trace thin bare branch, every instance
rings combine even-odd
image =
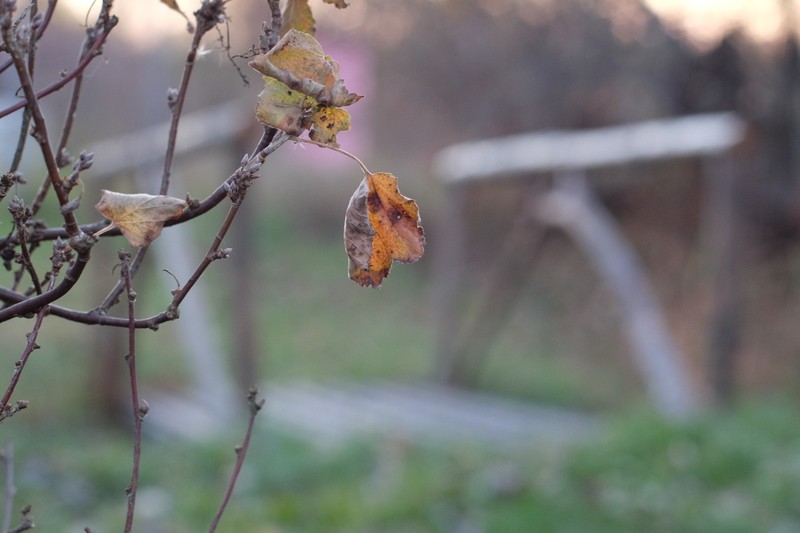
[[[50,85],[40,90],[35,92],[36,99],[41,99],[59,90],[69,83],[82,73],[95,57],[101,54],[102,48],[111,30],[118,22],[116,17],[112,17],[107,23],[106,28],[98,34],[97,40],[92,46],[89,53],[79,64],[76,68]],[[26,94],[26,99],[22,100],[16,104],[0,110],[0,119],[28,105]]]
[[[19,239],[22,266],[29,274],[35,290],[36,294],[42,294],[42,289],[38,275],[33,265],[26,237],[27,232],[26,223],[32,214],[19,197],[15,196],[10,202],[9,207],[9,211],[11,212]]]
[[[257,400],[258,391],[256,387],[252,387],[248,393],[249,417],[246,432],[242,444],[235,448],[236,456],[236,461],[221,504],[212,521],[209,528],[209,533],[214,533],[225,510],[229,502],[242,467],[251,441],[255,418],[258,413],[264,405],[264,399]]]
[[[238,169],[205,200],[189,207],[181,217],[166,222],[165,227],[184,222],[201,215],[217,205],[226,197],[228,188],[238,175]],[[266,128],[253,153],[258,154],[264,153],[264,158],[286,141],[285,136],[272,146],[271,145],[278,131],[273,128]],[[104,313],[117,303],[123,287],[119,281],[102,302],[97,311]],[[131,265],[132,276],[135,275],[146,254],[148,247],[143,247],[137,253]],[[109,235],[119,234],[119,230],[108,231]],[[95,232],[103,227],[94,230]]]
[[[128,323],[129,349],[126,359],[129,371],[132,408],[134,422],[133,441],[133,461],[131,481],[126,490],[128,501],[124,533],[132,532],[136,497],[138,487],[141,450],[142,424],[143,419],[147,412],[147,404],[139,401],[136,367],[136,349],[135,338],[136,334],[135,321],[135,306],[136,294],[133,289],[130,268],[130,261],[131,257],[129,253],[121,251],[119,255],[122,262],[121,271],[121,276],[125,284],[128,303]]]
[[[22,521],[19,525],[12,529],[6,530],[6,533],[21,533],[35,528],[35,524],[30,516],[31,508],[28,504],[22,508]]]
[[[216,191],[207,199],[208,203],[205,207],[190,208],[189,217],[165,224],[165,226],[184,221],[204,213],[220,202],[233,189],[239,189],[241,185],[233,185],[247,176],[251,180],[266,158],[289,139],[286,135],[276,136],[276,130],[269,128],[257,145],[263,145],[266,139],[273,139],[265,148],[246,160],[236,172],[217,189],[222,192],[219,199],[215,199]],[[28,298],[22,294],[0,287],[0,300],[13,304],[0,310],[0,322],[17,315],[35,312],[41,305],[51,304],[57,298],[46,298],[54,291],[49,291],[38,297]],[[119,327],[127,327],[129,321],[121,318],[106,316],[107,309],[100,308],[89,312],[81,312],[54,305],[49,305],[49,313],[75,322],[86,324],[95,324]],[[176,296],[168,309],[161,313],[145,319],[135,320],[136,329],[156,329],[161,324],[178,318],[177,307],[189,291],[185,286]],[[93,232],[103,227],[105,223],[95,226],[82,226],[84,238],[90,238]],[[206,257],[198,268],[204,270],[215,257],[206,263],[209,254],[213,256],[219,250],[212,245]],[[218,234],[214,242],[221,241],[227,229],[222,234]],[[77,261],[67,274],[77,267],[81,259],[80,253]],[[118,230],[112,230],[107,234],[113,234]],[[5,241],[0,241],[0,245],[7,245]],[[82,272],[85,262],[77,273]],[[43,235],[37,234],[37,238],[44,238]],[[88,250],[85,257],[88,261]],[[67,282],[66,276],[62,283]],[[60,285],[54,290],[59,290]]]
[[[16,172],[21,162],[29,130],[31,116],[29,108],[25,108],[21,122],[17,145],[12,161],[11,165],[8,170],[10,172]],[[32,30],[29,35],[27,47],[28,55],[28,69],[32,77],[35,70],[36,36],[36,31]],[[34,18],[38,12],[38,0],[33,0],[29,5],[29,16],[31,27],[34,23]]]
[[[42,324],[45,317],[48,314],[46,305],[41,307],[36,316],[34,326],[30,333],[27,334],[27,342],[20,359],[16,362],[14,371],[9,385],[0,401],[0,409],[6,410],[9,406],[9,402],[22,373],[32,352],[40,347],[36,342]],[[59,271],[68,260],[68,252],[60,241],[54,245],[53,263],[50,279],[48,285],[48,293],[53,292]]]
[[[34,31],[36,42],[41,38],[48,26],[52,18],[55,8],[57,4],[57,0],[49,0],[48,7],[43,16],[40,22]],[[13,64],[13,60],[9,59],[0,64],[0,74],[9,68]],[[0,42],[0,51],[5,51],[5,44]],[[14,29],[16,29],[15,25]]]
[[[71,255],[70,247],[78,253],[75,261],[66,272],[63,280],[53,288],[37,296],[25,299],[4,308],[0,310],[0,322],[6,321],[17,316],[22,316],[39,311],[71,290],[82,274],[90,257],[90,249],[95,240],[90,234],[83,234],[79,237],[71,240],[69,245],[58,239],[54,244],[53,269],[60,261],[62,265],[68,261],[67,257]]]
[[[69,203],[68,193],[61,188],[61,179],[48,133],[47,125],[34,89],[31,74],[25,61],[21,48],[11,27],[11,5],[7,2],[0,2],[0,32],[13,61],[24,94],[27,107],[31,114],[35,129],[34,137],[38,142],[47,171],[48,177],[54,187],[59,203],[62,207]],[[67,232],[71,237],[76,236],[80,232],[76,218],[72,212],[62,213]]]
[[[179,123],[189,84],[200,44],[203,36],[225,18],[224,0],[211,0],[202,4],[201,8],[195,12],[197,26],[185,64],[181,81],[178,90],[170,90],[168,97],[168,102],[172,115],[162,178],[159,194],[164,195],[168,194],[175,150]]]

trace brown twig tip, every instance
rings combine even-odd
[[[35,528],[35,524],[31,515],[32,507],[28,504],[23,506],[21,510],[22,518],[20,525],[7,531],[7,533],[19,533]]]
[[[0,422],[12,416],[20,411],[25,409],[29,406],[29,402],[26,400],[18,400],[12,405],[7,405],[3,407],[2,411],[0,411]]]

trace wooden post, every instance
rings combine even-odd
[[[486,281],[479,289],[479,297],[464,318],[454,341],[451,371],[448,382],[455,385],[474,386],[478,379],[480,371],[493,343],[502,330],[515,306],[516,301],[526,280],[530,275],[531,267],[544,239],[546,228],[533,216],[530,206],[539,187],[529,187],[526,201],[513,226],[502,242],[491,270],[482,278]]]
[[[617,227],[609,213],[595,200],[581,172],[573,172],[561,176],[554,191],[544,196],[539,203],[537,212],[542,220],[561,227],[570,234],[592,263],[604,281],[611,287],[620,305],[623,325],[631,346],[632,355],[645,382],[653,404],[667,418],[680,418],[690,414],[698,407],[698,401],[682,356],[672,341],[656,298],[652,291],[635,252]]]
[[[436,361],[435,375],[438,380],[448,383],[452,382],[458,365],[455,341],[462,318],[464,281],[466,265],[466,226],[465,207],[467,195],[467,188],[457,184],[448,188],[442,211],[442,236],[435,262],[437,285],[436,302],[438,323],[437,328]]]
[[[709,327],[710,382],[715,401],[721,405],[730,404],[735,392],[735,362],[740,336],[739,295],[737,279],[736,231],[735,170],[731,156],[720,156],[706,160],[707,178],[706,223],[710,265],[709,270],[713,291],[714,305]]]

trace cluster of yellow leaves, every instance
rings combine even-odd
[[[337,133],[350,129],[350,114],[342,108],[357,102],[362,97],[348,91],[339,75],[339,65],[326,55],[314,37],[315,21],[308,0],[286,0],[282,14],[281,39],[273,49],[254,58],[249,65],[263,75],[265,84],[256,107],[256,116],[259,121],[297,137],[307,130],[310,138],[318,143],[335,147]],[[389,272],[393,262],[415,262],[424,254],[425,238],[416,202],[399,193],[396,177],[388,173],[371,173],[364,168],[365,176],[351,198],[345,214],[344,241],[349,260],[349,276],[361,286],[379,287]],[[118,226],[133,248],[149,245],[159,235],[165,221],[178,216],[186,209],[186,202],[175,198],[140,194],[127,195],[103,190],[103,195],[96,208],[112,221],[96,236]],[[348,0],[322,0],[339,8],[347,8]],[[176,0],[161,0],[169,7],[181,13]]]
[[[261,94],[256,109],[256,117],[263,123],[279,129],[291,135],[297,136],[308,129],[312,139],[336,146],[336,134],[350,129],[350,115],[342,108],[358,101],[362,97],[348,91],[339,75],[339,65],[325,54],[321,46],[312,35],[292,28],[288,30],[275,47],[267,53],[257,56],[248,64],[264,76],[265,86]]]

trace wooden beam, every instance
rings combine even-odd
[[[741,141],[745,132],[745,123],[733,112],[696,115],[580,131],[550,131],[518,135],[454,145],[439,152],[433,163],[434,172],[443,182],[451,184],[469,181],[487,180],[527,173],[580,169],[590,169],[631,163],[683,157],[712,155],[726,151]]]

